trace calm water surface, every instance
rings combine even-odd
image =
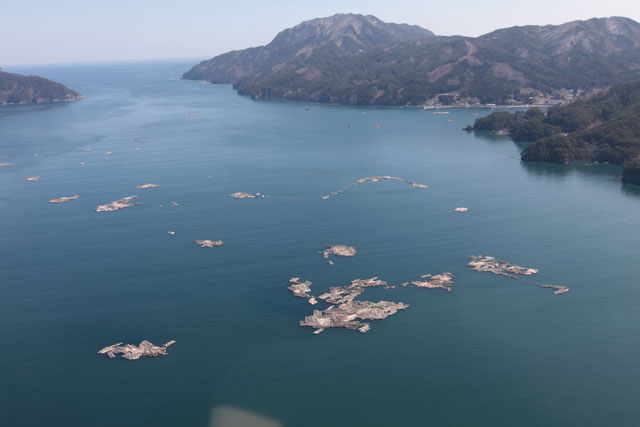
[[[415,109],[369,108],[311,105],[292,102],[255,102],[235,94],[230,87],[176,80],[194,61],[24,67],[9,67],[7,71],[44,75],[84,93],[87,99],[69,104],[0,107],[0,162],[16,163],[0,169],[0,426],[112,426],[116,425],[207,426],[213,410],[227,405],[290,426],[424,425],[445,426],[633,426],[640,420],[640,283],[640,250],[637,227],[640,216],[640,191],[620,183],[618,166],[522,164],[518,158],[521,147],[506,139],[459,131],[485,110],[452,110],[448,116]],[[362,299],[403,301],[411,308],[373,325],[369,334],[337,329],[316,336],[296,324],[313,309],[285,288],[293,275],[311,280],[316,294],[354,279],[376,276],[395,284],[446,271],[455,274],[454,292],[412,288],[367,290]],[[468,255],[487,254],[541,270],[535,281],[569,286],[572,292],[561,297],[522,281],[467,270]],[[131,362],[97,356],[96,350],[116,342],[139,343],[143,338],[158,344],[175,339],[168,356]],[[392,174],[431,186],[426,190],[395,182],[367,183],[324,201],[321,197],[361,177]],[[316,252],[337,243],[357,246],[357,257],[336,259],[333,268]],[[134,194],[142,204],[112,213],[95,213],[95,206]],[[236,191],[259,192],[278,197],[235,201],[227,196]],[[222,248],[202,250],[192,242],[197,239],[225,240]],[[48,199],[76,194],[81,198],[61,205],[49,204]],[[452,212],[457,205],[471,208],[465,215]],[[160,188],[138,190],[143,183],[158,183]],[[40,175],[39,183],[23,180]]]

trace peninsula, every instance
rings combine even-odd
[[[545,112],[536,108],[517,113],[496,112],[486,117],[477,119],[473,127],[474,131],[490,131],[497,134],[509,135],[516,141],[533,142],[520,154],[523,161],[543,161],[563,164],[578,160],[618,164],[623,165],[622,181],[640,185],[640,80],[631,82],[615,86],[590,95],[568,104],[554,107]]]
[[[15,104],[38,104],[60,102],[73,101],[85,97],[61,84],[38,76],[26,76],[18,74],[4,72],[0,68],[0,105]]]

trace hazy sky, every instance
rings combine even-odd
[[[194,0],[183,2],[175,0],[34,0],[16,1],[6,0],[1,7],[2,23],[0,27],[0,65],[39,63],[187,57],[209,57],[230,50],[266,44],[281,30],[308,19],[346,12],[372,14],[385,21],[415,24],[429,29],[440,35],[459,35],[477,36],[499,28],[531,24],[557,24],[571,20],[610,16],[626,16],[640,22],[640,0],[530,0],[443,0],[439,1],[423,0],[271,0],[262,2],[243,0]]]

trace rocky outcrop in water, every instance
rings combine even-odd
[[[195,243],[201,247],[204,248],[211,248],[218,247],[224,245],[223,241],[203,240],[196,240]]]
[[[260,197],[264,197],[259,193],[252,194],[250,193],[241,192],[237,192],[232,194],[229,196],[235,199],[251,198],[254,199]]]
[[[134,206],[140,204],[132,202],[131,201],[138,198],[138,196],[130,196],[102,205],[97,206],[95,209],[96,212],[109,212],[119,210],[128,207]]]
[[[538,269],[523,267],[503,261],[495,259],[494,257],[483,255],[478,256],[470,256],[471,260],[468,264],[474,271],[489,272],[498,275],[502,275],[514,279],[518,279],[517,275],[528,276],[538,274]],[[554,295],[561,295],[569,292],[569,288],[561,285],[545,285],[526,280],[529,283],[542,288],[549,288],[554,289]]]
[[[67,196],[56,198],[49,200],[50,203],[54,204],[58,204],[67,202],[78,199],[79,197],[79,195],[74,195],[72,196]]]
[[[376,183],[386,180],[393,180],[406,183],[411,185],[416,188],[420,188],[425,189],[429,186],[422,184],[420,184],[405,178],[390,176],[373,176],[369,177],[361,178],[352,183],[345,186],[341,189],[333,192],[328,195],[322,197],[322,199],[328,199],[332,196],[336,196],[339,194],[356,186],[367,182]]]
[[[162,346],[156,346],[148,341],[144,340],[137,346],[130,344],[123,345],[122,342],[106,347],[98,351],[98,354],[105,354],[111,359],[115,358],[117,354],[121,354],[123,358],[130,360],[136,360],[142,357],[148,357],[167,356],[167,348],[176,342],[174,339],[166,343]]]
[[[523,275],[530,275],[539,273],[537,269],[523,267],[493,258],[493,257],[481,255],[479,256],[470,256],[471,260],[467,265],[476,271],[486,272],[490,272],[494,274],[507,276],[513,279],[518,279],[514,274]]]

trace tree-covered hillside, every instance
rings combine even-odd
[[[183,78],[209,81],[213,83],[231,83],[239,93],[258,99],[282,98],[347,104],[419,105],[439,95],[447,94],[481,103],[529,102],[565,90],[570,92],[604,87],[640,78],[640,24],[628,18],[610,18],[576,21],[556,26],[531,26],[502,29],[479,37],[436,37],[425,29],[385,23],[375,18],[358,15],[336,15],[331,17],[306,22],[282,32],[268,45],[224,54],[198,64],[185,74]]]
[[[50,102],[71,101],[82,97],[81,95],[63,85],[41,77],[33,76],[26,76],[0,71],[0,105],[11,104],[50,103]]]
[[[522,159],[526,161],[545,161],[559,163],[566,163],[577,160],[588,160],[625,165],[623,181],[640,184],[640,80],[612,87],[598,94],[566,105],[551,108],[546,114],[537,109],[514,113],[496,112],[486,117],[477,119],[474,125],[474,130],[483,131],[506,131],[517,141],[533,141],[522,153]]]

